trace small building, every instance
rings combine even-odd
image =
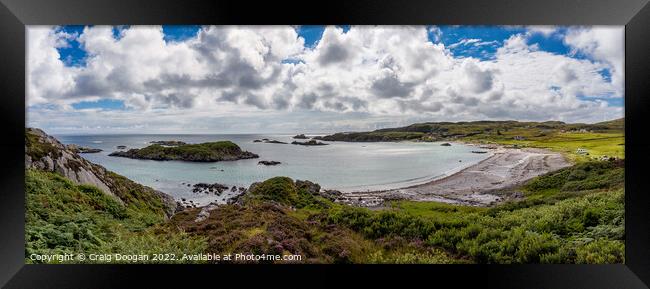
[[[515,137],[512,139],[516,140],[520,140],[518,141],[524,140],[526,139],[522,136],[514,136]]]

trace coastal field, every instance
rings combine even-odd
[[[441,180],[397,191],[351,195],[324,188],[315,183],[283,177],[275,177],[252,185],[225,204],[185,207],[162,193],[141,185],[82,158],[78,151],[37,130],[26,130],[26,263],[77,263],[81,261],[35,260],[29,256],[58,253],[94,253],[98,255],[116,253],[147,256],[163,253],[174,255],[172,259],[109,260],[104,258],[82,261],[88,263],[440,263],[624,263],[624,150],[622,133],[606,127],[605,131],[566,131],[538,137],[529,131],[513,129],[483,137],[479,134],[441,138],[450,141],[473,143],[477,149],[493,154],[486,160]],[[281,256],[265,260],[212,260],[201,257],[211,254],[240,254]],[[452,182],[471,190],[464,195],[475,199],[464,199],[450,193]],[[477,175],[490,176],[491,182],[483,188]],[[422,141],[433,139],[430,133],[413,140]],[[373,196],[378,201],[364,203],[359,200]],[[431,200],[403,197],[428,195]],[[493,180],[494,175],[507,180],[503,183]],[[288,260],[282,256],[301,256]],[[520,136],[516,141],[510,134]]]
[[[523,147],[529,147],[549,149],[564,154],[569,160],[578,162],[606,157],[624,158],[624,118],[592,124],[569,124],[561,122],[535,122],[491,121],[463,122],[451,123],[447,122],[414,124],[406,127],[382,129],[369,132],[339,133],[318,138],[323,140],[360,142],[369,141],[440,141],[453,140],[479,144],[496,144]],[[586,150],[581,153],[578,149]]]

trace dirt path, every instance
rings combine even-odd
[[[360,192],[345,194],[346,198],[341,202],[365,206],[372,206],[380,204],[385,200],[404,199],[422,201],[435,201],[449,203],[482,206],[490,205],[503,200],[502,197],[491,193],[518,185],[532,178],[570,165],[561,154],[545,150],[528,148],[522,149],[498,148],[491,151],[492,156],[453,175],[427,183],[405,188],[374,192]]]

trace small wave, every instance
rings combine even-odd
[[[102,141],[95,140],[97,141],[92,141],[92,143],[99,144],[104,142]]]

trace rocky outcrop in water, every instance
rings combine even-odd
[[[157,144],[152,145],[139,149],[131,149],[127,151],[117,151],[108,155],[110,156],[123,157],[135,159],[143,159],[164,161],[165,160],[177,160],[197,162],[206,162],[229,161],[244,159],[258,158],[258,155],[247,151],[243,151],[238,145],[230,141],[219,141],[196,144],[189,144],[174,146],[165,146]]]
[[[293,139],[307,139],[308,137],[303,134],[299,134],[295,136],[294,135]]]
[[[69,150],[76,153],[97,153],[102,151],[101,149],[95,148],[91,148],[83,146],[79,146],[74,144],[70,144],[65,147]]]
[[[281,164],[281,162],[277,161],[270,161],[262,160],[264,161],[260,161],[259,160],[258,165],[273,166]]]
[[[276,140],[263,139],[261,140],[257,139],[252,142],[260,143],[259,142],[275,144],[286,144],[288,143]]]
[[[304,142],[293,141],[291,144],[297,145],[310,146],[316,146],[327,145],[329,144],[318,141],[311,139],[313,140],[311,140]]]
[[[209,184],[207,183],[198,183],[193,185],[193,187],[192,192],[196,193],[200,193],[220,195],[225,191],[229,189],[229,187],[225,185],[218,183]]]

